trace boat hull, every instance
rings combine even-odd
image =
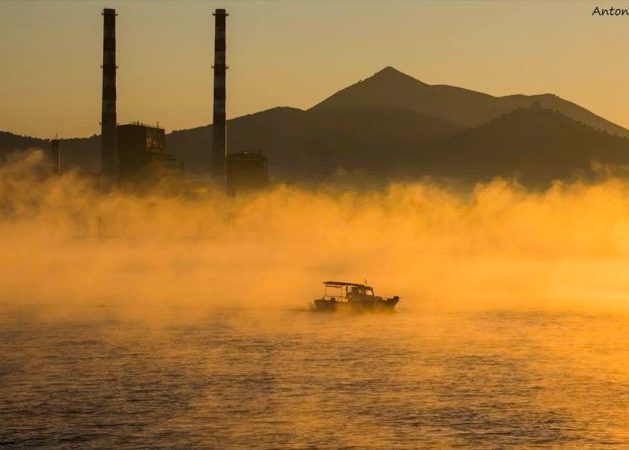
[[[314,300],[313,304],[315,311],[324,311],[328,312],[339,311],[392,311],[400,300],[397,296],[389,299],[379,299],[372,301],[336,301],[325,299],[318,299]]]

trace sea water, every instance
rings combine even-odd
[[[299,310],[218,310],[155,323],[137,315],[118,314],[106,308],[79,308],[70,315],[54,314],[54,306],[3,311],[0,323],[0,446],[7,448],[360,448],[437,448],[464,447],[491,448],[547,446],[592,448],[629,446],[629,317],[623,315],[528,311],[425,312],[405,310],[390,314],[337,315]]]

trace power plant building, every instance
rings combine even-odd
[[[182,181],[184,164],[166,151],[164,128],[149,126],[136,122],[117,126],[118,170],[118,180],[121,187],[130,188],[147,188]]]

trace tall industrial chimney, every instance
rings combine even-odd
[[[226,175],[226,68],[226,20],[227,14],[225,9],[216,9],[214,14],[215,18],[215,36],[214,83],[213,114],[213,140],[211,169],[213,178],[222,185],[225,185]]]
[[[116,127],[117,123],[116,106],[116,41],[115,30],[116,14],[115,9],[104,9],[102,14],[104,18],[102,80],[102,105],[101,128],[101,180],[104,188],[113,188],[116,182],[117,174],[117,144]]]
[[[51,165],[53,173],[59,175],[61,172],[61,161],[60,144],[60,140],[57,138],[51,140]]]

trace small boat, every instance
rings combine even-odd
[[[324,281],[325,290],[322,297],[314,300],[313,305],[315,310],[320,311],[334,311],[338,310],[359,311],[392,311],[399,301],[399,296],[384,298],[380,296],[376,296],[372,287],[365,284],[352,283],[336,281]]]

